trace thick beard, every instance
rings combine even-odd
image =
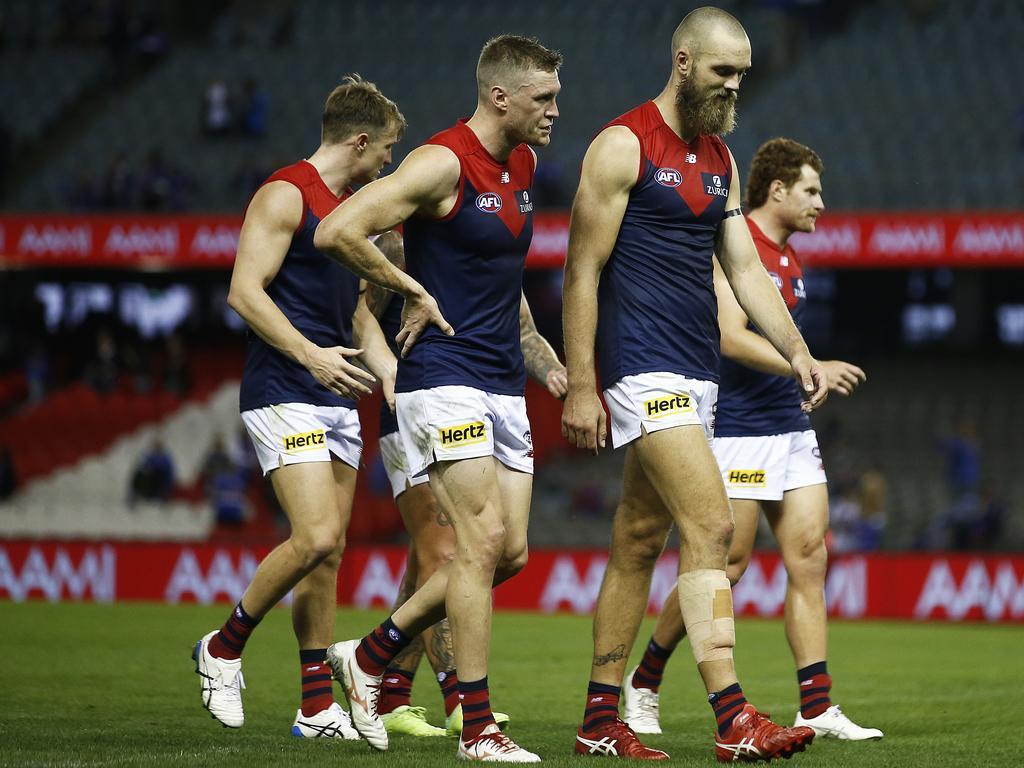
[[[686,78],[677,86],[676,105],[684,128],[701,135],[728,135],[736,128],[736,94],[725,89],[717,90],[702,94],[690,78]]]

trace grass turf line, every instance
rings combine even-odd
[[[371,753],[365,743],[299,740],[288,733],[299,699],[298,659],[287,610],[274,610],[257,630],[246,652],[245,728],[236,731],[222,728],[199,705],[198,681],[188,654],[197,638],[221,623],[230,607],[8,603],[0,601],[0,766],[301,766],[375,765],[452,766],[455,740],[395,737],[387,754]],[[886,731],[882,742],[854,744],[823,740],[793,759],[808,766],[965,766],[1018,763],[1024,742],[1018,731],[1024,715],[1017,685],[1024,676],[1023,632],[1017,627],[896,623],[832,622],[829,668],[835,682],[832,696],[856,722]],[[494,708],[512,715],[511,735],[550,765],[580,766],[571,753],[575,729],[581,717],[589,666],[591,628],[589,617],[500,613],[495,616],[489,679]],[[670,661],[662,690],[663,736],[644,737],[646,742],[671,753],[675,766],[713,765],[712,715],[686,645]],[[795,675],[780,621],[739,620],[737,666],[748,699],[790,725],[798,702]],[[440,693],[425,663],[414,684],[414,703],[427,707],[430,722],[443,722]],[[338,610],[338,639],[362,635],[383,618],[384,611]],[[647,619],[632,659],[634,664],[653,624]]]

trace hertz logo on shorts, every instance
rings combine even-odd
[[[695,409],[693,398],[690,394],[683,393],[664,396],[645,401],[644,406],[647,418],[656,419],[671,415],[683,413],[692,413]]]
[[[284,450],[288,452],[296,452],[310,450],[314,450],[316,447],[325,445],[325,430],[314,430],[308,432],[290,435],[283,438]]]
[[[734,469],[729,471],[728,478],[729,485],[738,485],[752,487],[764,487],[766,484],[766,474],[765,470],[738,470]]]
[[[441,447],[458,447],[485,442],[487,437],[484,422],[479,421],[471,423],[449,427],[441,428],[438,431]]]

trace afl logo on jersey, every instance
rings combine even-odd
[[[658,169],[655,173],[655,179],[660,185],[673,188],[679,186],[682,180],[680,172],[674,168],[664,167]]]
[[[475,202],[477,208],[484,213],[496,213],[502,209],[502,199],[498,194],[489,192],[479,194]]]

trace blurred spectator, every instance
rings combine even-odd
[[[240,124],[240,130],[243,135],[255,138],[260,138],[266,135],[270,108],[270,96],[268,91],[258,84],[256,80],[249,78],[244,85]]]
[[[163,387],[166,391],[179,395],[185,394],[190,388],[191,382],[187,364],[187,355],[183,341],[177,333],[172,333],[167,338],[165,346],[165,355],[162,380]]]
[[[0,500],[6,500],[12,496],[17,486],[16,473],[11,448],[5,444],[0,447]]]
[[[104,176],[100,195],[102,205],[107,208],[120,209],[129,209],[135,206],[135,175],[124,152],[118,152],[111,161]]]
[[[201,472],[202,481],[209,500],[214,509],[218,524],[240,525],[249,518],[249,509],[246,497],[247,481],[247,470],[234,462],[222,436],[217,434],[204,460]]]
[[[229,88],[226,82],[221,77],[211,81],[206,87],[203,98],[202,127],[205,134],[212,136],[224,135],[232,129],[234,121],[234,109]]]
[[[961,494],[977,492],[981,477],[981,458],[976,426],[971,418],[962,418],[958,425],[956,435],[939,440],[939,446],[946,456],[946,480],[950,493],[955,497]]]
[[[116,388],[120,371],[119,365],[117,345],[113,335],[108,329],[102,328],[97,332],[93,359],[86,365],[84,377],[87,384],[100,394],[108,394]]]
[[[172,171],[167,165],[162,152],[159,148],[152,148],[147,155],[144,168],[140,180],[140,203],[143,210],[152,211],[164,210],[172,206],[174,179]]]
[[[26,359],[24,368],[26,380],[28,400],[29,404],[35,404],[40,402],[45,398],[49,388],[50,376],[50,363],[45,346],[38,341],[33,347]]]
[[[148,451],[142,457],[132,473],[129,499],[131,504],[137,500],[164,501],[169,499],[175,486],[175,471],[172,458],[160,438],[154,438]]]
[[[246,155],[242,159],[232,178],[232,189],[237,192],[237,203],[243,207],[270,174],[266,167],[254,159],[252,155]]]

